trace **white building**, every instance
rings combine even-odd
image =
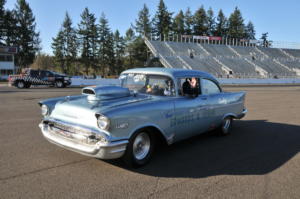
[[[7,79],[8,77],[8,75],[14,74],[16,70],[16,68],[14,62],[14,56],[17,52],[17,47],[12,47],[0,46],[0,79]]]

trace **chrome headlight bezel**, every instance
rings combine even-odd
[[[104,130],[108,130],[110,126],[110,122],[109,118],[103,115],[98,114],[96,115],[97,119],[97,125],[100,129]]]
[[[49,113],[49,107],[47,105],[43,104],[41,106],[41,113],[43,116],[47,116]]]

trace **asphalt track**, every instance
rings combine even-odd
[[[41,134],[37,124],[41,121],[40,110],[37,103],[40,99],[76,94],[80,93],[80,88],[67,88],[63,89],[47,88],[36,88],[20,90],[3,86],[0,90],[0,198],[106,198],[273,198],[300,198],[300,86],[238,87],[225,87],[229,91],[247,90],[246,105],[249,111],[246,117],[239,121],[236,120],[231,136],[221,137],[209,133],[201,135],[173,145],[168,147],[160,147],[149,165],[138,169],[129,169],[120,160],[104,161],[83,156],[56,146],[45,140]]]

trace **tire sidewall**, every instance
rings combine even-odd
[[[133,135],[129,140],[129,142],[127,146],[126,151],[123,157],[123,159],[128,166],[135,167],[140,167],[144,165],[149,162],[152,156],[154,148],[155,143],[154,143],[155,141],[153,133],[146,129],[142,129],[133,134]],[[135,157],[133,153],[133,144],[137,136],[143,132],[148,134],[147,135],[149,136],[150,140],[150,148],[148,153],[144,158],[140,160],[135,158]]]
[[[227,118],[226,116],[223,120],[219,130],[221,135],[225,136],[230,134],[231,132],[232,127],[233,123],[233,118],[229,116]],[[230,122],[230,123],[227,129],[225,128],[224,127],[227,120],[231,121]]]

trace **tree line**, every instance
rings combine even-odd
[[[18,66],[24,67],[28,66],[34,62],[36,55],[40,50],[40,43],[39,32],[36,31],[36,25],[35,18],[29,5],[25,0],[17,0],[16,4],[14,9],[10,10],[5,10],[4,7],[6,0],[0,0],[0,45],[5,46],[14,46],[18,47],[18,53],[15,57],[15,64]]]
[[[202,4],[194,13],[188,7],[185,11],[181,10],[177,13],[170,12],[165,4],[163,0],[159,0],[156,12],[152,18],[146,3],[138,13],[136,20],[122,36],[118,30],[112,31],[107,18],[103,12],[98,20],[94,13],[91,13],[88,8],[84,9],[80,16],[80,22],[75,26],[67,11],[63,22],[52,42],[53,56],[43,54],[39,53],[39,33],[35,31],[35,19],[29,6],[26,0],[17,0],[16,8],[11,11],[2,9],[6,0],[0,0],[0,15],[5,17],[4,22],[0,24],[9,27],[5,33],[0,35],[0,42],[6,45],[13,45],[18,46],[20,50],[17,56],[17,64],[22,67],[30,65],[37,68],[58,69],[62,72],[73,75],[86,74],[95,74],[105,76],[114,75],[118,75],[122,70],[135,67],[141,67],[145,66],[148,59],[149,53],[143,39],[144,36],[148,37],[152,36],[162,39],[167,35],[173,34],[178,35],[185,35],[218,36],[225,38],[250,39],[255,39],[255,29],[252,22],[245,23],[240,10],[236,7],[230,15],[226,17],[221,8],[216,15],[211,7],[207,11]],[[17,41],[24,41],[21,37],[23,34],[31,39],[30,49],[25,45]],[[21,34],[13,34],[14,31],[22,31],[25,33]],[[14,29],[13,24],[17,24],[18,28]],[[21,22],[26,21],[24,25]]]

